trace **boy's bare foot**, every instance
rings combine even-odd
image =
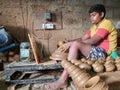
[[[68,83],[67,85],[67,82],[56,81],[54,82],[45,84],[45,90],[59,90],[59,89],[67,87]]]

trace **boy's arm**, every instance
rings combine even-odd
[[[104,29],[98,29],[98,30],[94,36],[89,39],[84,40],[83,42],[89,44],[95,44],[102,41],[105,37],[109,35],[109,34],[108,30]]]
[[[86,34],[80,38],[83,40],[90,39],[90,36],[87,34]]]
[[[94,35],[93,37],[88,39],[85,39],[81,42],[88,44],[92,44],[90,45],[95,44],[103,39],[101,38],[103,37],[97,36],[99,35]]]

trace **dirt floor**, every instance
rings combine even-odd
[[[27,84],[6,84],[5,79],[5,71],[0,71],[0,90],[45,90],[44,87],[45,83],[41,83]],[[107,72],[96,74],[94,72],[94,75],[99,75],[101,78],[102,79],[109,85],[109,90],[120,90],[120,71],[116,71],[112,72]],[[77,89],[72,80],[69,81],[69,86],[66,88],[60,90],[77,90]],[[59,72],[59,76],[61,73],[62,72]]]
[[[39,84],[41,83],[33,84],[25,84],[27,85],[23,84],[17,84],[19,85],[15,84],[7,85],[5,82],[5,75],[4,71],[1,71],[0,74],[0,90],[44,90],[44,84],[46,83]],[[110,72],[102,73],[98,74],[102,79],[106,81],[109,86],[109,90],[120,90],[120,71],[116,71],[114,72]],[[70,81],[70,85],[66,88],[60,90],[77,90],[77,89],[72,81]]]
[[[0,90],[45,90],[44,86],[45,84],[46,83],[41,83],[27,84],[6,84],[5,81],[5,73],[6,72],[2,71],[0,73]],[[66,88],[60,90],[77,90],[77,89],[72,81],[70,80],[69,86]]]

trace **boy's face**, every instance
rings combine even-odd
[[[92,12],[91,14],[90,12],[90,19],[91,23],[96,25],[100,23],[99,22],[102,20],[103,14],[103,13],[100,14],[96,12]]]

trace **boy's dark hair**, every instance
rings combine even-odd
[[[98,4],[91,6],[91,8],[89,9],[89,13],[96,12],[100,14],[101,14],[103,11],[104,15],[102,19],[105,17],[106,13],[106,11],[104,5],[100,4]]]

